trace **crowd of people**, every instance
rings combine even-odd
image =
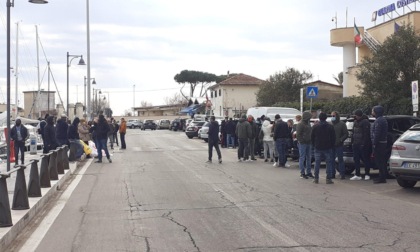
[[[126,131],[126,122],[123,117],[119,125],[114,118],[110,118],[106,119],[102,113],[91,121],[87,121],[83,118],[75,117],[72,122],[67,118],[66,114],[62,114],[61,117],[54,122],[54,117],[47,114],[43,120],[41,118],[38,127],[38,132],[41,136],[43,141],[43,153],[47,153],[55,149],[60,146],[66,145],[75,147],[75,158],[80,160],[84,158],[91,158],[90,154],[86,155],[86,150],[85,146],[89,146],[90,140],[93,144],[97,151],[97,159],[94,163],[102,163],[104,153],[109,163],[113,163],[108,148],[108,142],[112,151],[114,144],[119,147],[118,132],[120,136],[120,149],[126,149],[125,137]],[[11,129],[11,138],[16,141],[26,138],[24,126],[20,126],[20,120],[18,119],[15,126]],[[23,153],[22,156],[22,163],[23,161]],[[18,164],[17,157],[16,164]],[[18,141],[19,149],[20,145]]]
[[[256,156],[262,157],[265,162],[272,162],[275,167],[290,167],[286,158],[290,156],[299,162],[300,177],[304,179],[312,178],[314,183],[319,183],[319,171],[321,162],[326,161],[326,184],[333,184],[336,177],[336,159],[340,179],[346,179],[343,152],[343,143],[349,136],[346,124],[340,120],[340,112],[334,111],[330,114],[331,122],[327,122],[328,115],[324,111],[320,113],[315,123],[311,123],[312,114],[306,111],[301,115],[296,115],[295,119],[296,123],[291,119],[284,121],[278,113],[273,120],[264,116],[256,119],[251,115],[243,116],[238,120],[227,118],[221,122],[220,131],[222,148],[237,148],[238,162],[245,162],[256,161]],[[379,170],[379,177],[373,180],[374,183],[386,183],[387,171],[386,166],[387,122],[383,117],[384,110],[382,106],[375,106],[372,110],[372,114],[376,119],[372,126],[362,110],[354,110],[354,119],[353,132],[351,136],[355,173],[349,180],[370,180],[370,172],[374,164]],[[215,137],[218,141],[219,125],[212,116],[209,132],[209,158],[207,162],[211,162],[213,148],[215,147],[221,164],[221,154]],[[360,171],[362,161],[366,170],[363,178]],[[315,160],[314,173],[312,173],[312,160]]]

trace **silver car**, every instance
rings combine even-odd
[[[406,188],[410,188],[415,186],[418,180],[420,182],[420,124],[416,124],[408,130],[395,141],[392,147],[392,151],[391,156],[389,160],[390,167],[390,171],[396,176],[398,184],[402,187]]]

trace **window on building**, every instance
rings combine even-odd
[[[221,96],[221,89],[219,89],[219,96]]]
[[[210,95],[211,93],[211,98],[213,98],[213,92],[211,90]]]
[[[215,90],[215,97],[217,97],[217,90]]]

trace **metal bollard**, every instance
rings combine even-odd
[[[72,161],[76,161],[76,144],[72,143],[70,143],[70,145],[69,158],[68,156],[69,161],[74,162]]]
[[[13,225],[12,221],[11,212],[9,201],[7,186],[6,179],[11,175],[7,174],[0,174],[0,227],[9,227]]]
[[[29,205],[28,195],[27,191],[25,175],[24,171],[26,167],[27,166],[21,165],[20,165],[17,171],[17,174],[15,184],[13,200],[12,207],[13,210],[25,210],[30,208]]]
[[[49,164],[49,154],[45,154],[40,157],[42,158],[41,161],[40,178],[40,182],[41,188],[47,188],[51,187],[50,177],[49,168],[48,170]]]
[[[39,160],[31,160],[31,168],[28,186],[28,196],[31,197],[41,197],[42,195],[41,190],[40,179],[38,169],[38,164]]]
[[[58,180],[57,163],[57,150],[52,150],[54,151],[50,151],[49,165],[48,168],[50,172],[50,179],[53,180]]]
[[[63,164],[65,170],[69,170],[70,169],[68,155],[67,156],[68,150],[68,146],[66,146],[68,145],[64,146],[64,151],[62,152]]]
[[[57,170],[58,174],[64,174],[64,172],[63,157],[62,153],[64,150],[64,146],[57,148]]]

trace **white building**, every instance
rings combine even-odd
[[[254,77],[248,75],[242,74],[238,74],[227,79],[210,87],[210,94],[212,114],[216,116],[229,117],[239,116],[240,115],[246,113],[248,108],[253,107],[257,105],[256,94],[260,86],[264,81]]]

